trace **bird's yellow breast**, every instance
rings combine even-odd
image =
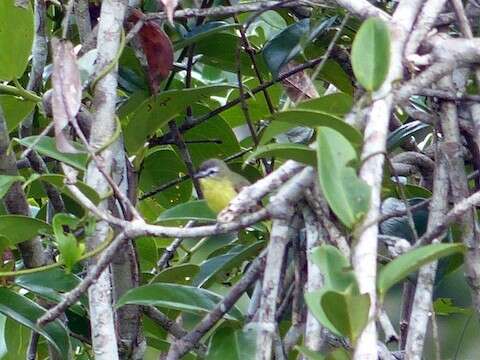
[[[237,194],[237,193],[233,185],[228,179],[223,179],[201,178],[200,183],[204,197],[207,202],[208,206],[217,214],[226,207],[229,203]]]

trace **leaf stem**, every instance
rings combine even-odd
[[[16,79],[15,84],[16,86],[7,85],[3,84],[0,84],[0,93],[23,97],[26,101],[27,100],[38,103],[37,102],[42,102],[42,98],[37,95],[34,93],[23,88],[18,82]]]
[[[39,267],[33,268],[24,269],[24,270],[4,272],[0,272],[0,277],[8,277],[25,275],[50,270],[57,267],[63,266],[65,261],[61,260],[58,262]],[[78,261],[82,261],[94,256],[98,254],[108,247],[114,237],[110,234],[106,241],[102,242],[98,247],[86,253],[78,258]]]

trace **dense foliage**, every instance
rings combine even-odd
[[[480,59],[478,40],[460,1],[391,1],[378,1],[378,8],[365,0],[225,2],[221,1],[127,0],[0,0],[0,235],[0,359],[252,359],[405,359],[467,357],[474,353],[478,326],[469,322],[480,310],[480,245],[475,207],[479,204],[480,109],[477,84],[480,74],[473,67]],[[219,158],[252,183],[219,215],[209,207],[195,173],[205,160]],[[475,14],[475,0],[465,4]]]

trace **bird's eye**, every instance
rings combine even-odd
[[[211,168],[210,170],[209,168],[208,175],[209,176],[211,176],[217,173],[218,171],[218,169],[216,168]]]

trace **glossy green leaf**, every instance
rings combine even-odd
[[[408,217],[406,214],[405,216],[392,217],[380,223],[381,234],[393,236],[405,239],[412,243],[415,241],[415,237],[411,229]],[[428,217],[429,212],[427,207],[419,209],[412,210],[411,213],[415,227],[418,236],[422,236],[427,229]],[[390,214],[400,210],[405,211],[405,203],[401,200],[393,198],[386,198],[382,204],[382,214]],[[414,198],[412,199],[408,199],[408,206],[413,206],[425,201],[425,198]]]
[[[333,333],[339,336],[344,336],[339,329],[337,329],[327,316],[321,304],[321,300],[323,296],[328,290],[328,289],[321,290],[305,293],[304,298],[309,310],[320,324],[321,324],[328,329]]]
[[[210,36],[219,32],[228,30],[240,27],[238,24],[234,24],[223,21],[211,21],[196,27],[191,30],[185,34],[183,39],[174,43],[173,47],[175,51],[183,48],[187,46],[209,37]]]
[[[331,26],[332,26],[335,20],[335,16],[320,23],[315,24],[308,18],[295,22],[276,36],[265,45],[262,54],[274,78],[277,77],[282,67],[299,54],[306,46],[310,42]]]
[[[252,122],[257,122],[264,119],[270,115],[271,113],[267,104],[263,93],[259,92],[245,101],[248,107],[250,117]],[[242,109],[242,105],[241,103],[223,112],[222,111],[222,116],[225,120],[232,128],[246,124],[245,115]],[[283,87],[279,82],[266,89],[273,105],[278,104],[283,93]],[[244,91],[247,92],[255,88],[260,85],[257,78],[253,77],[244,81]],[[239,97],[239,90],[236,89],[229,92],[228,101],[233,101]]]
[[[65,185],[66,177],[61,174],[45,174],[37,177],[30,183],[31,187],[29,192],[29,196],[34,197],[42,197],[47,196],[43,188],[40,184],[41,182],[45,182],[50,184],[54,186],[62,193],[69,196],[70,198],[75,199],[75,196],[71,192]],[[83,182],[78,180],[75,185],[83,194],[95,204],[98,204],[100,201],[100,197],[98,193],[92,188]]]
[[[207,360],[239,360],[254,359],[256,354],[256,348],[257,332],[253,329],[237,330],[230,328],[218,328],[215,332],[211,339],[206,357]]]
[[[22,122],[33,110],[35,106],[35,102],[24,100],[15,96],[7,95],[0,95],[0,107],[3,111],[7,125],[8,131],[10,132],[16,128],[20,122]]]
[[[195,47],[195,53],[202,55],[199,61],[200,63],[212,66],[214,68],[234,73],[237,71],[238,65],[237,55],[236,55],[238,46],[241,41],[240,37],[236,34],[222,33],[218,33],[214,36],[198,41]],[[255,72],[252,67],[251,60],[248,54],[242,51],[240,54],[240,67],[242,75],[247,76],[255,76]],[[268,70],[261,54],[256,54],[254,56],[260,73],[266,78],[268,74]]]
[[[178,114],[183,112],[186,107],[202,100],[208,100],[213,95],[222,94],[233,87],[230,85],[213,85],[188,89],[164,91],[157,95],[147,99],[131,114],[130,119],[124,131],[125,137],[125,144],[129,153],[133,154],[142,148],[147,138],[173,118]]]
[[[179,156],[172,150],[165,148],[156,148],[148,154],[144,161],[142,171],[139,180],[139,186],[142,191],[147,192],[155,189],[161,185],[173,180],[177,179],[181,176],[187,173],[185,165]],[[156,194],[153,198],[157,200],[163,208],[167,208],[186,201],[190,199],[192,191],[192,186],[190,181],[183,181],[177,185]]]
[[[358,178],[355,171],[350,165],[352,161],[356,160],[357,156],[352,144],[340,133],[330,128],[320,127],[317,131],[317,147],[318,169],[319,178],[321,187],[327,201],[333,211],[346,227],[352,228],[362,217],[368,210],[370,198],[370,187],[362,180]]]
[[[21,176],[1,175],[0,176],[0,199],[2,199],[6,194],[10,188],[14,183],[18,181],[23,182],[25,179]]]
[[[224,117],[217,115],[187,131],[183,135],[184,141],[189,142],[187,145],[194,167],[200,166],[202,162],[211,158],[216,158],[221,159],[240,152],[240,146],[234,132],[224,119]],[[197,117],[208,113],[212,110],[204,105],[196,104],[192,106],[193,115]],[[183,123],[185,117],[181,117],[178,122]],[[207,142],[200,142],[203,141],[218,141],[221,143]]]
[[[352,79],[345,71],[335,60],[329,59],[325,63],[319,74],[318,78],[332,84],[341,91],[345,93],[353,96],[355,89],[352,82]]]
[[[163,270],[153,277],[148,283],[174,283],[184,285],[190,285],[195,276],[197,275],[200,270],[199,266],[192,264],[182,264],[170,267]]]
[[[452,314],[461,314],[469,316],[474,312],[472,308],[465,308],[454,305],[451,298],[439,298],[434,301],[433,306],[436,316],[440,315],[441,316],[448,316]]]
[[[54,138],[43,136],[37,143],[38,136],[31,136],[26,138],[18,139],[16,137],[15,141],[26,147],[31,147],[34,143],[33,149],[39,153],[45,156],[50,157],[73,167],[79,170],[85,171],[88,157],[86,153],[71,154],[63,153],[57,150]],[[71,142],[78,150],[83,151],[81,146],[72,142]]]
[[[193,285],[200,287],[207,287],[215,280],[216,276],[223,272],[228,271],[257,255],[264,246],[264,241],[259,241],[247,246],[248,245],[238,245],[234,247],[226,253],[218,256],[212,257],[202,263],[200,267],[200,271],[194,280]]]
[[[295,109],[310,110],[317,111],[338,117],[342,117],[349,113],[353,105],[353,99],[350,95],[340,92],[335,93],[303,101],[297,104]]]
[[[309,349],[305,346],[297,346],[294,348],[304,355],[309,360],[351,360],[352,357],[350,355],[345,349],[341,348],[337,348],[326,355],[320,353]]]
[[[263,157],[275,157],[283,159],[289,159],[304,163],[308,165],[316,166],[316,158],[314,150],[305,145],[297,144],[285,144],[271,144],[260,146],[251,153],[249,155],[245,162],[250,162],[256,159]]]
[[[25,216],[17,215],[4,215],[0,217],[0,235],[2,235],[9,239],[10,245],[15,245],[21,242],[32,239],[41,233],[51,233],[51,226],[47,223],[41,220]]]
[[[313,249],[309,255],[313,263],[320,268],[324,276],[324,287],[330,289],[340,291],[345,291],[347,288],[358,289],[356,278],[348,259],[344,257],[342,253],[335,247],[330,245],[323,245]]]
[[[351,59],[354,73],[359,83],[368,91],[374,91],[380,88],[387,76],[390,63],[390,34],[388,26],[382,20],[375,18],[370,18],[365,21],[359,29],[352,45]]]
[[[135,288],[130,290],[119,299],[116,305],[117,308],[127,304],[150,305],[168,309],[173,309],[198,314],[209,312],[214,308],[216,304],[222,300],[222,297],[210,291],[195,287],[183,285],[164,283],[155,283]],[[234,307],[225,317],[230,320],[241,321],[243,316],[239,310]]]
[[[53,268],[53,269],[45,271],[18,276],[15,279],[15,284],[49,301],[57,303],[64,299],[62,293],[70,291],[80,283],[81,279],[77,276],[71,273],[66,273],[62,268]],[[81,316],[85,316],[86,312],[84,308],[78,304],[74,304],[68,309]],[[85,295],[80,298],[80,302],[85,305],[87,305],[87,299]]]
[[[32,8],[30,2],[26,2],[26,7],[16,5],[14,0],[2,0],[0,3],[0,50],[0,80],[8,81],[20,78],[23,74],[27,66],[28,60],[31,54],[34,34],[34,22]],[[14,45],[14,50],[11,46]]]
[[[70,343],[68,332],[64,325],[58,320],[51,322],[43,327],[36,326],[37,319],[45,313],[44,309],[31,300],[12,291],[6,288],[0,288],[0,312],[37,332],[46,338],[54,347],[62,358],[69,359],[73,356]]]
[[[428,263],[453,254],[463,252],[465,248],[463,244],[430,244],[410,251],[396,258],[383,267],[380,271],[378,276],[377,287],[381,296],[384,296],[391,287],[411,273],[418,270],[422,266]]]
[[[58,213],[53,217],[52,225],[57,244],[61,257],[65,264],[67,271],[71,271],[74,265],[79,259],[84,252],[85,248],[84,244],[78,244],[77,240],[73,234],[69,232],[65,232],[63,228],[67,227],[74,230],[79,224],[79,220],[73,216],[68,214]]]
[[[238,239],[238,235],[230,233],[231,234],[226,234],[216,235],[208,237],[205,241],[198,245],[198,239],[186,240],[184,243],[188,250],[195,246],[197,247],[196,251],[191,255],[190,262],[191,263],[199,265],[199,266],[216,252],[223,248],[232,244]]]
[[[330,291],[326,291],[321,298],[321,305],[326,315],[330,321],[343,335],[348,337],[352,343],[355,343],[368,321],[368,314],[370,306],[370,299],[368,294],[356,295],[349,291],[344,292]]]
[[[306,126],[314,128],[321,127],[327,127],[335,130],[341,134],[350,142],[355,146],[359,146],[362,142],[362,136],[359,131],[345,122],[338,116],[318,110],[313,110],[294,109],[276,113],[270,117],[274,122],[276,121],[287,122],[296,126]]]
[[[318,352],[311,350],[305,346],[298,346],[298,345],[294,348],[306,357],[306,359],[311,360],[325,360],[325,356]]]
[[[261,137],[259,141],[259,145],[266,145],[277,137],[281,134],[285,133],[291,129],[296,127],[297,125],[291,123],[279,121],[274,121],[269,124],[263,131],[261,134]]]
[[[27,327],[16,321],[11,318],[6,317],[0,313],[0,317],[5,320],[4,329],[0,328],[0,334],[3,334],[2,339],[6,343],[4,344],[6,353],[4,355],[0,354],[0,360],[10,360],[27,359],[28,345],[30,341],[32,331]]]
[[[177,220],[186,220],[209,221],[216,221],[216,215],[208,206],[205,200],[197,200],[179,204],[166,210],[160,214],[156,221],[158,222],[162,221]]]
[[[412,121],[401,126],[389,134],[387,141],[387,150],[390,151],[394,149],[401,144],[406,141],[410,139],[411,137],[423,132],[430,131],[431,127],[430,125],[423,123],[419,121]]]

